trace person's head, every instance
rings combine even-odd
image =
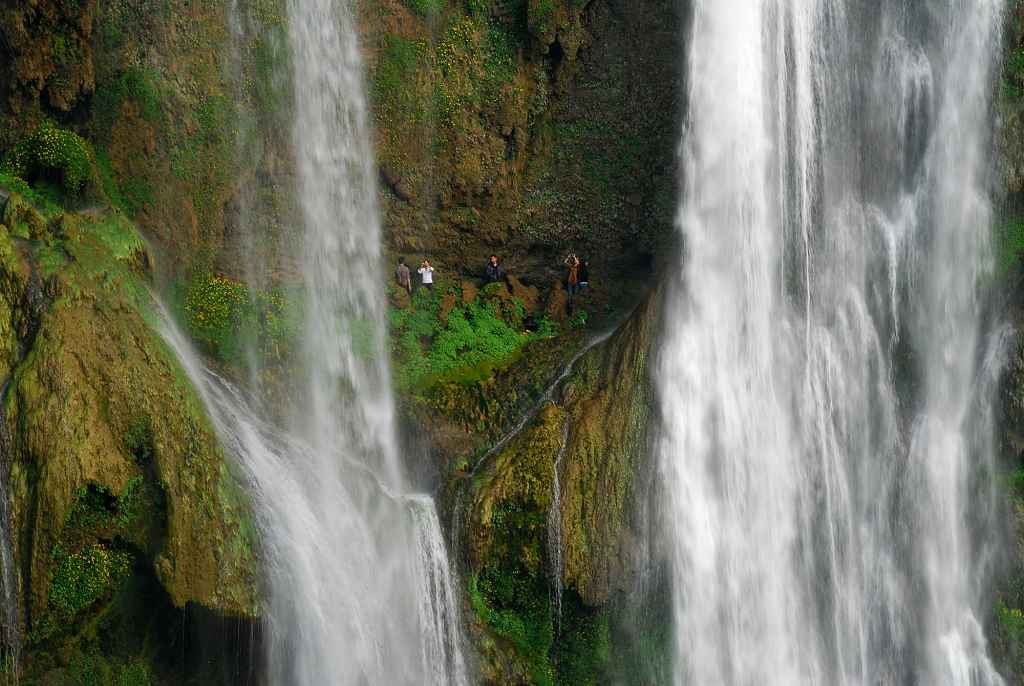
[[[399,258],[399,263],[400,265],[404,265],[406,262],[406,257],[402,256],[400,257]]]
[[[430,264],[429,260],[428,259],[424,259],[422,264],[424,265],[422,266],[429,266]]]
[[[498,259],[497,255],[492,254],[489,259],[490,264],[495,265],[497,265],[498,261]]]

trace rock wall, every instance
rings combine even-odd
[[[495,454],[488,456],[469,473],[456,476],[454,505],[467,560],[467,581],[474,641],[480,650],[479,673],[484,684],[604,684],[633,647],[614,631],[644,566],[638,541],[647,536],[639,513],[647,492],[649,414],[653,406],[650,362],[659,311],[657,295],[651,295],[613,336],[581,356],[557,393],[543,403],[534,417]],[[621,675],[625,683],[643,683],[640,672]],[[554,489],[556,463],[559,471],[557,498]]]
[[[148,291],[147,248],[130,222],[118,211],[65,212],[41,202],[38,207],[5,190],[0,237],[0,324],[3,384],[0,444],[9,489],[11,547],[15,554],[25,683],[41,678],[85,678],[83,670],[183,675],[180,665],[158,665],[165,648],[146,644],[154,635],[160,643],[186,610],[247,622],[258,615],[257,567],[247,503],[234,483],[201,403],[169,350],[156,333],[157,311]],[[104,640],[96,628],[126,632],[126,645]],[[138,611],[151,616],[132,632]],[[153,624],[163,614],[168,625]]]

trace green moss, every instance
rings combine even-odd
[[[275,25],[260,34],[255,43],[252,54],[253,75],[251,89],[253,98],[258,105],[261,115],[279,116],[291,108],[293,92],[284,76],[289,68],[290,53],[287,49],[287,38],[285,26]]]
[[[59,212],[60,208],[47,197],[39,193],[34,189],[22,178],[4,171],[0,164],[0,187],[19,194],[31,203],[33,207],[45,215],[51,215]]]
[[[537,34],[543,34],[547,32],[550,27],[555,11],[555,4],[554,0],[529,0],[529,24],[532,30]]]
[[[542,686],[555,684],[555,671],[549,656],[554,639],[554,625],[544,564],[543,542],[546,530],[546,518],[541,512],[511,503],[504,503],[493,511],[494,545],[479,572],[470,577],[468,591],[474,611],[497,635],[511,642],[518,654],[529,664],[534,683]]]
[[[195,134],[190,136],[187,126],[178,131],[171,145],[170,154],[171,171],[176,178],[186,183],[191,193],[192,202],[199,216],[201,226],[208,227],[215,224],[212,214],[222,200],[224,192],[230,183],[234,164],[236,126],[235,111],[229,100],[222,95],[211,95],[204,98],[191,114],[194,118]]]
[[[586,608],[574,592],[568,591],[563,602],[563,615],[556,650],[557,683],[575,686],[594,686],[605,682],[604,676],[611,662],[611,647],[608,610]]]
[[[101,82],[94,97],[93,104],[94,121],[101,135],[107,136],[120,116],[123,105],[126,101],[136,104],[143,119],[150,122],[157,122],[160,114],[161,106],[161,97],[159,89],[159,74],[153,70],[135,66],[131,66],[118,76],[109,78]]]
[[[148,415],[141,415],[132,420],[125,434],[125,447],[135,460],[140,464],[146,464],[151,460],[154,454],[152,421]]]
[[[378,117],[392,129],[397,125],[422,123],[427,117],[428,111],[425,105],[425,99],[417,88],[418,74],[427,49],[426,42],[409,40],[391,34],[386,39],[373,75],[373,93]]]
[[[1018,47],[1007,51],[1004,60],[1003,70],[1002,89],[1004,97],[1014,101],[1024,98],[1024,48]]]
[[[58,178],[65,193],[70,196],[77,196],[89,182],[95,178],[93,167],[94,154],[89,143],[75,132],[57,127],[52,121],[44,120],[33,132],[16,144],[3,161],[2,168],[4,173],[24,179],[54,177]]]

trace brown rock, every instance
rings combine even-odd
[[[537,307],[540,295],[539,289],[534,286],[528,286],[524,284],[516,277],[512,275],[508,275],[507,280],[512,296],[522,301],[527,312],[534,312]]]
[[[477,297],[478,291],[476,284],[471,281],[461,281],[462,300],[464,304],[468,304],[474,301]]]
[[[556,280],[552,284],[545,309],[545,316],[552,321],[561,323],[565,323],[567,320],[568,294],[563,288],[560,280]]]

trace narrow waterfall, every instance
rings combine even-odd
[[[570,429],[569,422],[565,421],[561,428],[559,449],[554,460],[551,499],[547,521],[547,548],[550,570],[552,599],[555,611],[555,621],[556,635],[561,632],[564,564],[563,552],[561,492],[561,467],[568,449]]]
[[[687,60],[690,110],[683,134],[683,186],[679,223],[685,239],[680,278],[670,302],[658,376],[663,425],[658,447],[674,581],[675,683],[696,685],[909,684],[990,686],[1003,683],[990,663],[981,626],[990,549],[981,535],[992,518],[992,403],[998,337],[980,325],[986,276],[991,273],[989,182],[990,107],[1000,43],[1001,0],[747,1],[695,0]]]
[[[332,0],[293,0],[287,4],[294,102],[292,139],[301,222],[292,246],[304,279],[304,309],[300,372],[293,380],[299,400],[284,427],[272,421],[250,394],[205,367],[168,319],[164,333],[199,390],[220,436],[252,497],[266,572],[266,670],[268,684],[363,686],[367,684],[468,685],[455,583],[433,498],[412,491],[400,458],[388,360],[376,184],[359,47],[349,3]],[[243,266],[249,284],[266,277],[267,266],[249,249]],[[241,7],[234,7],[233,36],[245,38],[246,26]],[[239,212],[244,221],[252,217],[251,201],[243,189]],[[258,385],[257,355],[249,354],[252,384]],[[243,227],[254,241],[262,238],[254,228]],[[247,139],[239,143],[239,155],[245,155]]]

